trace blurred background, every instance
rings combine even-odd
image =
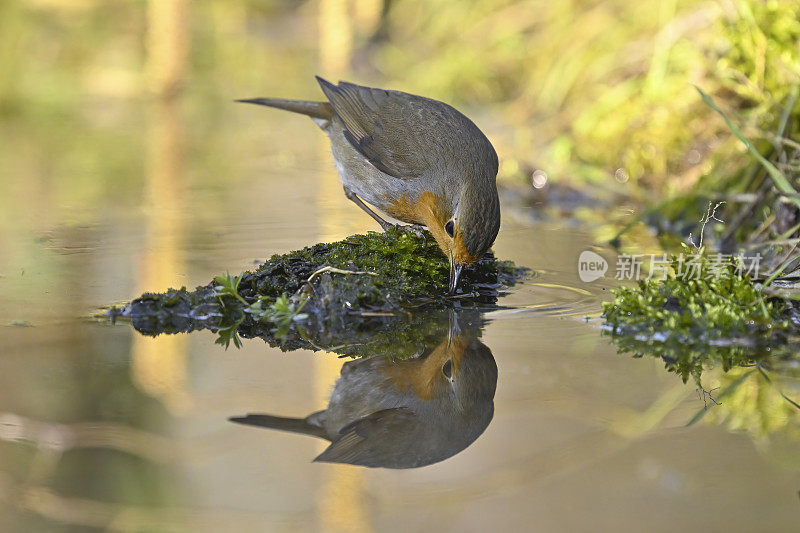
[[[718,525],[722,515],[732,526],[787,530],[796,518],[798,420],[783,402],[754,383],[738,388],[746,412],[721,409],[690,433],[681,426],[699,407],[693,390],[664,372],[660,361],[622,357],[577,319],[596,312],[606,287],[576,288],[576,255],[599,240],[597,221],[623,221],[644,204],[717,187],[742,166],[743,149],[692,86],[709,92],[754,140],[774,132],[790,92],[800,81],[800,1],[722,0],[565,1],[521,0],[70,0],[3,0],[0,11],[0,530],[80,530],[90,527],[122,531],[247,530],[355,530],[421,528],[604,526],[615,529]],[[246,97],[322,98],[313,75],[422,94],[456,105],[485,131],[501,156],[500,181],[507,204],[497,255],[541,270],[542,284],[511,302],[543,314],[490,325],[484,340],[498,360],[497,416],[483,439],[451,461],[415,472],[371,472],[308,462],[324,445],[230,427],[227,416],[262,410],[299,414],[323,407],[342,362],[308,353],[283,354],[250,341],[240,352],[222,352],[211,334],[148,338],[84,320],[99,308],[150,291],[202,284],[223,271],[239,272],[266,256],[376,228],[343,197],[324,136],[306,118],[232,103]],[[642,252],[654,248],[653,241],[640,234]]]
[[[34,135],[49,150],[70,150],[70,164],[117,176],[113,183],[118,193],[141,191],[134,180],[117,172],[143,149],[140,133],[148,116],[140,112],[145,101],[179,99],[178,116],[193,126],[180,135],[190,149],[233,121],[244,121],[258,110],[231,111],[231,99],[258,95],[319,98],[312,74],[409,91],[448,101],[475,116],[497,146],[503,161],[500,178],[526,180],[539,168],[551,179],[581,187],[588,183],[641,198],[689,188],[714,168],[708,156],[721,151],[723,124],[699,98],[692,85],[698,85],[730,109],[738,110],[749,134],[770,128],[792,88],[800,82],[800,7],[795,0],[649,0],[633,3],[612,0],[553,2],[530,0],[415,0],[219,1],[191,2],[7,0],[1,9],[0,112],[7,127],[24,120],[29,129],[3,139],[5,147]],[[101,158],[86,139],[69,146],[63,133],[73,131],[102,138],[117,149]],[[99,185],[65,184],[76,198],[109,193]],[[16,150],[4,150],[4,168],[14,168]],[[242,145],[243,139],[230,139],[229,153]],[[121,115],[129,127],[120,129]]]
[[[471,1],[363,0],[189,2],[8,0],[2,7],[2,55],[0,59],[0,106],[4,119],[31,118],[56,139],[56,123],[99,133],[116,116],[152,97],[182,99],[181,111],[191,120],[225,120],[233,97],[264,94],[314,98],[320,93],[308,76],[313,73],[415,92],[475,110],[503,157],[502,178],[529,178],[532,170],[543,169],[552,179],[594,182],[608,188],[629,181],[657,191],[688,188],[711,169],[702,163],[720,140],[715,138],[723,125],[697,97],[693,83],[742,112],[750,129],[765,128],[800,77],[798,2],[791,0],[661,0],[637,2],[598,1],[476,0]],[[135,151],[136,139],[123,139],[118,128],[110,128],[113,139]],[[626,187],[628,194],[642,194],[641,189]],[[102,166],[110,173],[114,165],[108,160]]]
[[[19,218],[13,213],[35,207],[15,201],[22,195],[32,203],[51,202],[48,216],[63,216],[58,206],[69,205],[75,211],[105,201],[135,202],[147,196],[147,175],[178,173],[189,190],[196,185],[233,191],[242,173],[233,163],[259,139],[270,168],[295,167],[291,146],[266,142],[284,136],[253,123],[275,115],[256,109],[237,109],[232,99],[255,96],[320,98],[313,74],[422,94],[454,104],[478,121],[501,155],[500,179],[504,184],[521,186],[538,202],[562,204],[578,198],[578,217],[591,218],[592,207],[669,198],[696,190],[730,190],[729,177],[741,168],[744,150],[713,111],[703,103],[692,85],[700,87],[731,113],[753,141],[773,135],[790,91],[800,83],[800,2],[793,0],[647,0],[635,3],[616,1],[461,0],[171,1],[92,1],[6,0],[0,8],[0,108],[4,199],[0,199],[8,223]],[[314,142],[315,136],[295,116],[276,128],[298,128],[302,142]],[[31,155],[50,154],[48,162]],[[210,217],[213,203],[202,210]]]

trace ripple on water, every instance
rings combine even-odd
[[[608,288],[600,282],[592,284],[569,280],[569,274],[565,272],[537,270],[532,278],[515,287],[512,292],[499,302],[504,308],[487,313],[487,318],[524,317],[535,315],[554,316],[581,319],[588,318],[592,319],[599,318],[601,313],[601,303],[608,293]]]

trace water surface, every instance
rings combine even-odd
[[[684,384],[656,358],[620,354],[599,331],[599,307],[616,281],[580,282],[575,269],[579,253],[595,246],[596,230],[565,219],[531,222],[524,209],[508,201],[495,253],[535,270],[535,275],[500,301],[504,308],[483,314],[484,325],[466,329],[472,348],[496,366],[491,410],[443,460],[421,468],[391,469],[311,462],[331,444],[318,437],[235,424],[227,418],[256,412],[298,418],[326,408],[345,361],[325,352],[282,352],[256,339],[224,351],[210,331],[152,338],[139,335],[128,325],[87,318],[99,307],[172,286],[204,284],[221,271],[239,272],[269,255],[375,228],[374,222],[345,200],[320,133],[307,121],[235,109],[213,131],[173,106],[107,108],[107,121],[124,120],[132,130],[116,133],[100,120],[71,119],[60,130],[44,132],[27,119],[5,124],[0,212],[0,530],[76,530],[86,527],[127,531],[402,530],[563,530],[672,531],[679,529],[790,531],[800,521],[800,429],[797,417],[759,380],[746,381],[739,395],[713,407],[697,425],[685,426],[705,402],[693,383]],[[703,385],[710,390],[732,380],[741,369],[706,372]]]

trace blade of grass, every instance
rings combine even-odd
[[[790,116],[798,97],[800,86],[795,86],[791,92],[786,105],[782,111],[776,136],[779,140],[783,136]]]
[[[756,368],[760,373],[767,383],[771,385],[785,400],[798,409],[800,409],[800,404],[789,398],[776,386],[768,375],[762,368],[759,364],[756,364]]]
[[[779,236],[776,240],[785,240],[790,238],[796,231],[800,230],[800,224],[797,224]]]
[[[796,198],[797,192],[778,168],[760,154],[739,129],[712,100],[712,98],[698,87],[694,86],[704,101],[709,106],[722,117],[730,130],[744,145],[753,156],[766,170],[778,190],[785,195],[790,195],[788,198],[800,208],[800,199]]]
[[[786,259],[765,281],[763,285],[765,287],[769,286],[772,282],[784,272],[784,270],[800,256],[796,255]]]

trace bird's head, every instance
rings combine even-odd
[[[495,184],[493,179],[490,184],[468,183],[461,188],[460,193],[454,196],[450,202],[444,203],[441,208],[432,210],[434,215],[427,225],[436,239],[437,243],[449,260],[450,264],[450,282],[449,287],[451,294],[455,291],[462,268],[471,265],[481,258],[494,242],[500,226],[500,214],[499,201]]]

